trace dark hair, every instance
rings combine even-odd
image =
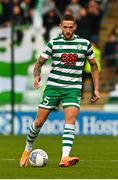
[[[65,15],[61,18],[61,22],[64,21],[73,21],[76,25],[76,19],[71,15]]]

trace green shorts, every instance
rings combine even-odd
[[[60,103],[62,103],[63,108],[70,107],[70,106],[74,106],[78,108],[80,108],[81,94],[81,90],[77,89],[64,89],[51,86],[46,86],[46,88],[44,92],[44,94],[42,98],[42,100],[38,107],[49,109],[57,109]]]

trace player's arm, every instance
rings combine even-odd
[[[40,56],[36,63],[34,67],[33,76],[34,74],[34,88],[37,89],[39,88],[39,83],[41,79],[40,73],[41,75],[41,69],[43,65],[47,60],[47,59],[41,56]]]
[[[36,65],[35,63],[34,72],[34,88],[37,88],[35,89],[39,88],[39,83],[41,79],[40,75],[41,73],[41,69],[43,65],[52,55],[53,40],[52,40],[48,42],[40,56],[39,59],[38,58]]]
[[[99,100],[100,96],[99,91],[99,74],[98,67],[96,61],[96,59],[94,58],[90,59],[89,58],[89,62],[91,67],[91,74],[94,86],[94,93],[92,99],[91,97],[91,101],[95,102],[95,101]]]

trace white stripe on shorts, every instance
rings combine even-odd
[[[39,104],[38,107],[40,107],[48,109],[53,109],[53,108],[57,109],[57,107],[55,106],[48,106],[41,104]]]
[[[76,106],[80,108],[80,105],[76,103],[72,103],[74,102],[70,103],[63,103],[62,106],[69,106],[67,105],[72,106],[70,105],[75,106]]]

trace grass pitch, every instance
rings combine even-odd
[[[49,158],[49,162],[47,166],[42,168],[37,168],[29,166],[28,168],[19,168],[19,160],[23,150],[24,150],[25,141],[26,137],[24,136],[0,136],[0,178],[13,179],[70,179],[113,179],[118,178],[118,137],[103,136],[97,137],[84,136],[80,137],[76,136],[75,139],[71,155],[75,155],[80,157],[80,162],[75,166],[67,168],[60,168],[58,165],[61,155],[61,136],[39,136],[34,144],[33,149],[40,148],[44,149],[48,154]]]

